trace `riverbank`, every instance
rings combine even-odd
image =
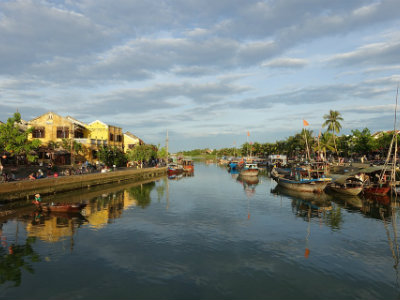
[[[27,199],[32,198],[34,194],[39,193],[43,195],[55,194],[77,189],[81,189],[104,184],[114,183],[119,183],[125,181],[139,181],[162,176],[166,174],[167,168],[163,166],[163,168],[128,169],[106,173],[97,173],[78,175],[65,176],[53,178],[46,178],[29,181],[29,180],[10,182],[1,183],[0,188],[0,202],[6,202],[21,199]]]

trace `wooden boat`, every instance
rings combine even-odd
[[[41,206],[42,208],[42,210],[53,212],[79,212],[84,208],[85,208],[87,204],[81,203],[71,203],[73,204],[65,203],[46,203]]]
[[[337,178],[332,182],[328,185],[329,190],[331,190],[337,193],[348,195],[353,195],[353,196],[357,195],[361,193],[363,189],[363,182],[362,180],[358,178],[353,176],[344,175]]]
[[[231,170],[237,170],[238,168],[238,161],[233,160],[228,163],[228,168]]]
[[[254,164],[246,163],[244,167],[242,168],[240,172],[240,176],[244,177],[245,176],[258,176],[259,172],[259,170],[257,164]]]
[[[171,163],[169,164],[168,165],[167,172],[168,176],[175,175],[179,174],[183,172],[183,167],[175,163]]]
[[[379,195],[386,195],[391,190],[390,179],[391,175],[390,174],[390,170],[388,170],[386,166],[375,166],[363,169],[357,171],[363,175],[364,179],[364,187],[363,192],[364,194]]]
[[[363,191],[365,194],[380,195],[384,195],[388,194],[391,189],[391,187],[389,183],[387,182],[383,182],[385,183],[372,183],[364,187]]]
[[[321,193],[331,181],[333,179],[324,177],[316,178],[307,178],[303,177],[304,173],[299,171],[295,171],[294,177],[293,175],[286,176],[288,175],[279,174],[274,168],[271,172],[272,177],[277,183],[277,184],[287,189],[293,190],[301,192]]]
[[[193,160],[184,159],[182,162],[183,170],[185,172],[194,172],[194,164]]]

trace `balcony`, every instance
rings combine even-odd
[[[75,141],[77,142],[85,145],[89,143],[89,139],[85,138],[74,138],[74,142]]]

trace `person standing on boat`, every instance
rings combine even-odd
[[[41,205],[41,199],[40,194],[35,194],[35,198],[33,202],[36,206],[36,207],[40,207]]]

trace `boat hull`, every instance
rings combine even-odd
[[[257,169],[243,169],[245,170],[241,170],[240,175],[243,176],[258,176],[259,172],[259,170]]]
[[[359,194],[362,192],[363,188],[362,186],[358,187],[343,187],[329,186],[329,189],[337,193],[348,195],[352,195],[354,196]]]
[[[322,181],[301,182],[299,182],[280,178],[276,180],[278,185],[279,185],[287,189],[293,190],[301,192],[319,193],[323,192],[326,187],[328,184],[328,182]]]
[[[183,167],[184,171],[185,172],[194,172],[194,166],[185,166]]]
[[[84,208],[86,207],[86,204],[57,204],[55,205],[46,205],[42,207],[43,209],[51,212],[79,212]]]
[[[365,194],[378,195],[384,195],[388,194],[391,188],[388,184],[383,184],[385,185],[366,186],[363,191]]]

